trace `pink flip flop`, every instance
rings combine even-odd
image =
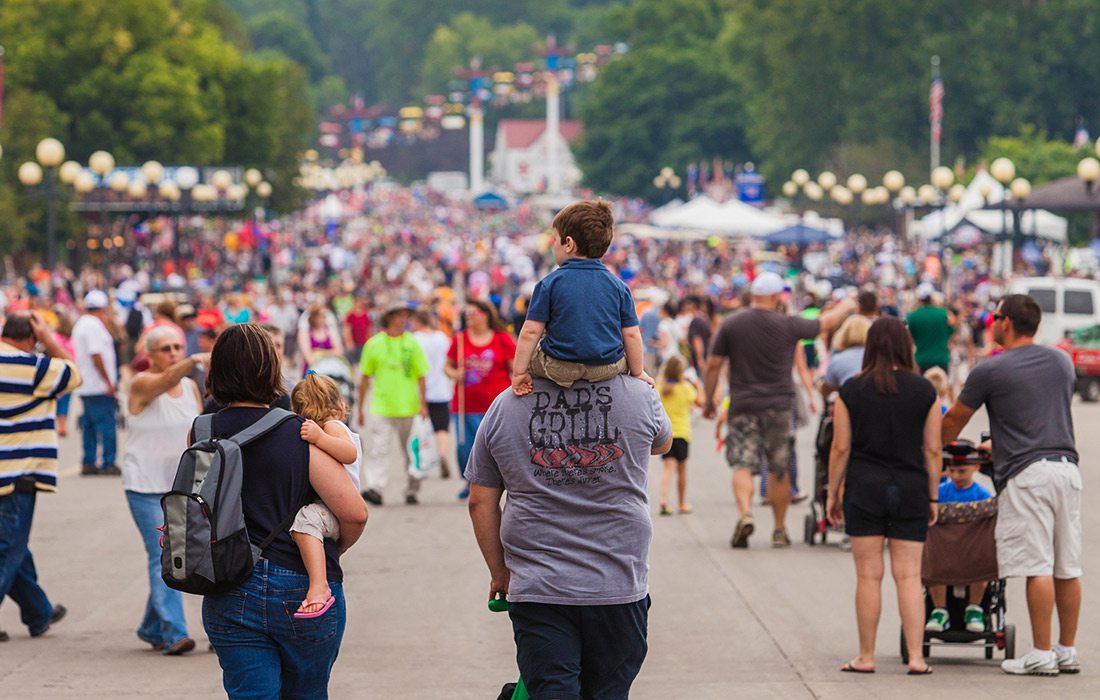
[[[330,596],[321,609],[314,612],[297,612],[292,616],[296,619],[313,619],[321,616],[331,608],[335,601],[334,596]],[[308,604],[304,600],[303,605]]]

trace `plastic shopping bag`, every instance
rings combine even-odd
[[[441,461],[435,441],[435,436],[430,420],[422,416],[418,416],[414,419],[407,448],[409,455],[409,474],[417,479],[424,479],[439,470]]]

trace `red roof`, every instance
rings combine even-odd
[[[530,146],[542,135],[546,128],[546,120],[532,119],[506,119],[499,122],[498,129],[502,130],[506,148],[526,148]],[[580,137],[583,131],[583,126],[581,122],[574,120],[561,120],[559,133],[567,143],[573,143]]]

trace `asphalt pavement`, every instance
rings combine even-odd
[[[1087,535],[1100,527],[1100,490],[1093,485],[1092,469],[1100,448],[1100,405],[1075,402],[1074,416],[1084,475],[1085,597],[1079,640],[1083,673],[1055,678],[1008,677],[999,671],[999,660],[986,661],[980,649],[933,649],[933,676],[907,677],[899,656],[899,627],[893,585],[887,576],[878,642],[878,672],[872,676],[839,673],[839,667],[856,653],[857,644],[853,605],[855,579],[851,556],[832,545],[810,547],[801,542],[806,503],[793,508],[788,525],[796,544],[786,551],[770,548],[771,515],[765,508],[756,509],[757,531],[748,550],[730,550],[728,542],[735,520],[728,469],[715,448],[712,423],[698,420],[689,468],[689,492],[695,514],[656,517],[651,563],[650,651],[630,697],[643,699],[814,698],[1008,698],[1047,695],[1068,698],[1100,698],[1100,612],[1087,575],[1100,563],[1100,544]],[[349,624],[330,684],[331,698],[444,698],[490,700],[517,674],[508,619],[485,610],[488,580],[455,479],[426,482],[419,507],[400,505],[400,476],[394,467],[386,506],[371,508],[366,534],[344,559]],[[198,597],[185,595],[188,621],[199,649],[181,658],[158,655],[134,635],[147,598],[145,556],[117,477],[79,477],[79,435],[63,441],[60,493],[40,497],[31,541],[41,582],[53,600],[68,607],[68,616],[42,637],[30,640],[10,599],[0,606],[0,625],[13,639],[0,645],[0,698],[222,698],[218,660],[207,650]],[[1017,626],[1020,655],[1028,649],[1030,636],[1021,582],[1009,586],[1008,619]],[[812,478],[812,428],[799,432],[800,482],[808,489]],[[661,463],[651,463],[651,494],[655,494]],[[984,417],[980,414],[964,435],[977,437]]]

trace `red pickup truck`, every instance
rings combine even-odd
[[[1078,329],[1068,334],[1066,338],[1059,342],[1057,346],[1065,351],[1071,356],[1077,375],[1076,390],[1084,401],[1091,402],[1100,401],[1100,325]]]

